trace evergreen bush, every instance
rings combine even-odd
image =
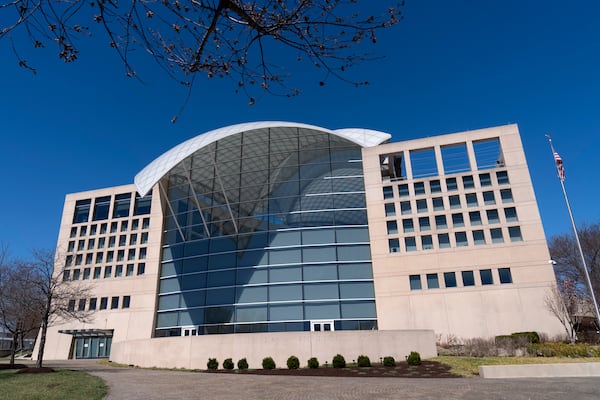
[[[299,359],[295,356],[291,355],[287,360],[287,365],[288,369],[298,369],[300,365]]]
[[[344,368],[346,367],[346,363],[345,359],[342,355],[338,354],[337,355],[333,357],[332,364],[333,368]]]
[[[386,367],[393,367],[396,365],[394,357],[390,356],[387,356],[383,358],[383,365]]]
[[[416,366],[421,364],[421,358],[419,353],[417,352],[412,351],[407,358],[407,363],[412,366]]]
[[[243,370],[248,369],[248,363],[246,359],[247,358],[241,358],[237,363],[237,365],[238,369]]]
[[[275,369],[276,367],[276,365],[272,357],[267,357],[262,360],[262,365],[263,369]]]
[[[308,360],[307,364],[309,368],[314,369],[319,368],[319,363],[317,358],[315,357],[313,357]]]
[[[223,368],[226,369],[231,370],[234,368],[234,364],[231,358],[228,358],[223,361]]]
[[[371,367],[371,363],[369,357],[365,355],[359,355],[357,359],[357,366],[360,367]]]
[[[218,367],[219,364],[216,358],[209,358],[207,364],[207,368],[211,370],[215,370],[219,368]]]

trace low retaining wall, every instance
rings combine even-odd
[[[270,356],[274,359],[278,367],[285,367],[288,356],[295,355],[300,359],[301,365],[305,366],[308,359],[315,356],[322,365],[327,360],[330,364],[334,354],[342,354],[349,363],[360,355],[367,355],[374,362],[378,362],[381,357],[392,356],[398,360],[403,360],[412,351],[418,351],[423,358],[435,357],[437,353],[433,330],[405,330],[400,331],[353,331],[258,333],[158,338],[116,342],[112,344],[110,361],[144,367],[206,369],[207,358],[217,358],[220,366],[225,358],[232,358],[235,364],[240,358],[246,358],[250,368],[261,368],[263,358]]]
[[[479,375],[484,378],[498,379],[505,378],[532,378],[555,377],[600,377],[600,363],[563,363],[559,364],[539,364],[517,365],[487,366],[479,366]]]

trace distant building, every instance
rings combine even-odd
[[[147,366],[204,368],[207,358],[247,357],[252,367],[269,355],[282,364],[292,353],[304,360],[317,355],[323,362],[339,351],[351,359],[363,353],[376,358],[388,355],[400,357],[415,349],[427,357],[435,354],[434,336],[485,337],[527,330],[559,335],[563,328],[544,306],[545,293],[556,282],[517,126],[513,125],[392,143],[390,134],[362,129],[330,130],[310,125],[282,122],[263,122],[237,125],[211,131],[180,144],[154,160],[135,177],[135,184],[66,195],[57,251],[64,255],[55,270],[67,280],[86,281],[93,285],[93,298],[73,299],[72,306],[95,311],[93,323],[66,321],[49,329],[46,355],[48,359],[107,357],[119,362]]]

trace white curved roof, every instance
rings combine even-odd
[[[333,130],[306,124],[287,122],[265,121],[263,122],[244,123],[229,126],[210,131],[183,142],[164,153],[149,164],[135,176],[134,180],[138,193],[142,196],[148,193],[157,182],[175,166],[198,150],[212,143],[229,136],[248,131],[265,128],[289,127],[310,129],[336,135],[353,142],[363,147],[372,147],[380,144],[390,139],[390,134],[368,129],[352,128]]]

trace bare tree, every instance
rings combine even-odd
[[[365,13],[365,1],[351,0],[170,0],[159,1],[138,0],[122,3],[111,0],[0,0],[0,39],[19,33],[25,34],[34,48],[41,48],[51,43],[58,46],[58,56],[66,62],[77,61],[80,49],[77,43],[79,38],[103,31],[107,37],[107,45],[113,48],[125,67],[128,76],[136,76],[132,54],[138,49],[143,49],[172,77],[185,85],[191,85],[198,71],[209,77],[231,77],[239,90],[254,85],[261,90],[276,94],[295,95],[299,90],[284,84],[290,74],[273,62],[281,52],[300,61],[306,61],[325,72],[324,80],[329,76],[342,77],[342,73],[349,67],[374,57],[356,50],[362,41],[377,43],[376,31],[396,25],[402,18],[403,1],[394,2],[373,0],[368,2],[369,13]],[[17,49],[13,46],[20,65],[35,72],[35,68],[17,54]]]
[[[23,343],[26,337],[39,329],[41,321],[41,314],[43,306],[43,299],[40,292],[35,284],[37,277],[34,270],[26,263],[22,261],[12,261],[0,266],[2,279],[0,279],[0,324],[12,337],[10,365],[14,365],[15,356],[19,343]]]
[[[589,302],[589,298],[582,297],[572,281],[566,281],[562,283],[561,288],[554,286],[550,288],[545,298],[545,304],[547,309],[558,319],[565,329],[566,335],[571,343],[575,343],[578,339],[577,335],[584,316],[588,315],[592,310]]]
[[[589,296],[589,291],[579,253],[575,239],[572,234],[565,234],[553,237],[550,242],[550,252],[554,261],[556,261],[555,270],[559,287],[562,287],[564,282],[573,282],[574,289],[578,296],[583,297]],[[579,237],[596,299],[600,299],[600,222],[589,225],[584,225],[578,229]]]
[[[44,250],[34,250],[33,255],[34,260],[30,265],[36,277],[34,284],[41,293],[43,300],[39,338],[39,343],[36,366],[41,369],[43,362],[43,357],[48,327],[58,320],[73,319],[84,322],[90,318],[90,311],[82,310],[76,305],[77,300],[90,297],[91,286],[77,282],[72,282],[64,279],[64,261],[52,251]]]

